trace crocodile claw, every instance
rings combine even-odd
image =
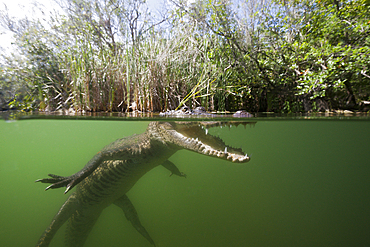
[[[169,176],[171,177],[171,176],[175,174],[176,175],[181,177],[185,177],[186,179],[187,175],[185,173],[181,172],[179,173],[175,173],[171,172]]]
[[[49,183],[51,183],[52,184],[45,188],[45,191],[50,189],[54,189],[62,187],[67,187],[64,193],[66,194],[67,192],[75,186],[75,179],[71,176],[65,177],[52,174],[48,174],[48,175],[50,178],[39,179],[34,182]]]

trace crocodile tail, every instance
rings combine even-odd
[[[88,210],[76,210],[72,215],[68,221],[66,230],[65,235],[65,247],[82,247],[84,244],[89,234],[100,215],[103,210],[95,210],[92,212]]]
[[[49,226],[44,232],[40,238],[36,246],[37,247],[48,247],[53,238],[56,233],[59,229],[70,217],[74,211],[76,211],[77,204],[76,201],[76,194],[74,193],[70,195],[70,196],[63,205],[53,219]]]

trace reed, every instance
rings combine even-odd
[[[25,54],[31,58],[33,53],[38,52],[36,59],[54,57],[52,68],[58,72],[49,72],[35,75],[36,71],[29,70],[26,78],[36,78],[32,84],[37,91],[37,101],[34,108],[44,110],[55,110],[66,109],[80,112],[85,111],[117,111],[124,112],[135,110],[154,112],[174,109],[180,105],[187,104],[191,107],[202,105],[210,109],[214,109],[213,98],[218,88],[220,73],[223,69],[218,67],[221,63],[210,58],[210,51],[216,49],[220,44],[214,36],[208,34],[200,33],[196,22],[180,22],[170,30],[152,29],[143,37],[131,42],[128,37],[123,35],[113,45],[108,42],[108,38],[97,34],[94,22],[84,22],[74,16],[70,16],[68,20],[62,19],[58,25],[49,33],[49,39],[38,40],[40,46],[45,50],[35,50],[35,41],[28,47],[29,49]],[[34,32],[34,41],[39,33]],[[29,41],[29,36],[24,39]]]

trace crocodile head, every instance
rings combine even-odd
[[[223,140],[208,133],[208,129],[214,127],[226,125],[226,122],[152,122],[148,128],[149,133],[153,138],[158,140],[167,145],[173,145],[179,149],[186,149],[210,156],[216,157],[238,163],[244,163],[249,161],[250,157],[239,148],[234,148],[225,144]],[[228,122],[227,125],[238,125],[242,122]]]

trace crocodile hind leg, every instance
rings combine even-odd
[[[151,244],[155,246],[154,242],[147,231],[146,230],[142,225],[139,219],[137,212],[132,203],[126,195],[124,195],[118,199],[114,202],[114,204],[120,207],[123,211],[128,221],[132,222],[131,223],[138,232],[148,240]]]
[[[59,229],[71,216],[76,209],[77,205],[76,194],[74,193],[69,196],[69,197],[60,209],[53,219],[51,223],[47,229],[44,232],[40,238],[36,246],[37,247],[48,247],[53,238],[56,233]]]

